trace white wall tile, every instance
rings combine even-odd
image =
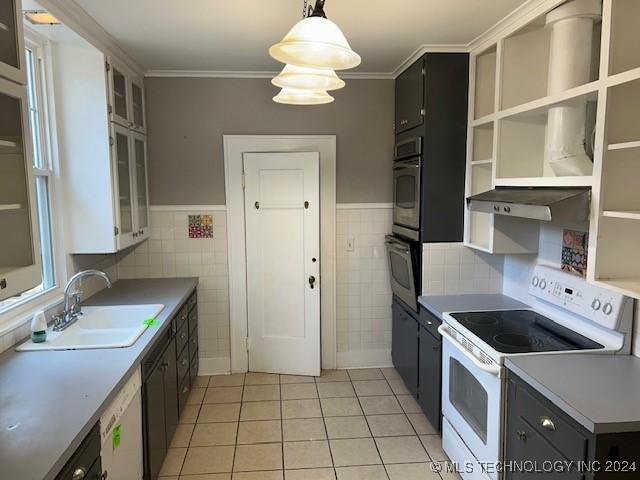
[[[447,295],[481,293],[498,293],[502,291],[503,257],[490,255],[470,249],[459,243],[432,243],[423,245],[422,295]]]

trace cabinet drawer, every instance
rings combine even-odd
[[[419,323],[430,333],[437,339],[441,339],[441,336],[437,329],[442,322],[441,319],[434,315],[428,310],[421,306],[419,316]]]
[[[189,348],[188,346],[189,354],[189,358],[193,358],[195,353],[198,351],[198,334],[197,330],[193,332],[192,332],[189,339]]]
[[[190,311],[188,319],[189,326],[189,330],[192,334],[196,329],[197,331],[198,318],[198,314],[197,305],[195,305],[193,309]]]
[[[561,414],[546,406],[518,384],[516,402],[517,414],[536,430],[537,432],[570,460],[580,461],[586,459],[586,453],[587,439],[566,421],[561,418]]]
[[[507,461],[516,463],[535,462],[541,466],[546,462],[565,462],[579,459],[567,458],[550,444],[533,428],[521,418],[517,418],[508,427],[507,436]],[[580,480],[584,478],[581,473],[574,469],[570,471],[544,472],[529,472],[507,471],[505,475],[506,480],[576,480]]]
[[[188,316],[188,306],[186,302],[180,309],[178,313],[175,318],[176,320],[177,328],[179,331],[186,322],[187,324]]]
[[[178,354],[181,354],[183,349],[187,345],[189,337],[188,323],[184,323],[178,330],[176,336],[176,340],[177,350]]]
[[[190,377],[187,375],[183,380],[179,387],[178,394],[178,401],[179,411],[181,412],[186,404],[190,391]]]
[[[178,383],[180,384],[188,374],[190,365],[189,349],[185,348],[179,356],[177,360]]]
[[[197,303],[197,292],[194,292],[190,297],[187,302],[188,308],[190,312],[196,305]]]
[[[65,466],[60,474],[56,478],[56,480],[72,480],[75,471],[81,469],[86,472],[85,477],[86,480],[98,480],[101,473],[100,450],[101,449],[100,442],[99,427],[96,425],[70,459]]]

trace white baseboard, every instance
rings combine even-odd
[[[199,375],[209,375],[230,374],[230,357],[218,357],[216,358],[199,358]]]
[[[338,352],[337,357],[337,368],[341,369],[348,368],[362,368],[385,367],[392,367],[391,350],[389,349],[382,349],[380,350],[368,350],[358,351]]]

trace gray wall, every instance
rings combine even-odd
[[[277,92],[268,79],[172,78],[146,78],[149,155],[150,197],[152,205],[225,204],[223,144],[223,134],[337,134],[337,202],[342,203],[365,203],[390,202],[392,194],[391,166],[392,162],[394,97],[392,80],[348,80],[345,88],[334,93],[336,99],[333,104],[320,106],[288,106],[277,104],[271,100]]]

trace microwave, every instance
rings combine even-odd
[[[418,137],[396,144],[393,168],[393,221],[394,225],[405,231],[405,235],[411,238],[417,239],[419,235],[420,223],[421,183],[422,155],[422,137]]]

